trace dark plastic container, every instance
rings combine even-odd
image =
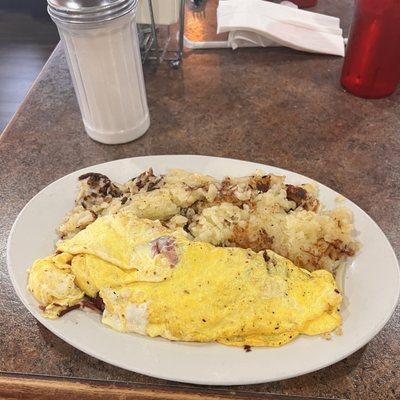
[[[400,0],[356,0],[354,15],[341,77],[341,83],[345,90],[359,97],[368,98],[380,98],[388,96],[395,91],[400,79]]]
[[[318,0],[290,0],[291,2],[295,4],[300,8],[305,8],[314,7],[318,2]]]

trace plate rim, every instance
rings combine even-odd
[[[11,228],[7,239],[6,252],[7,271],[15,291],[19,299],[31,315],[41,324],[51,331],[55,335],[73,347],[92,357],[114,366],[130,371],[152,377],[167,380],[172,380],[177,382],[201,385],[230,386],[256,384],[285,380],[317,371],[339,362],[357,351],[373,339],[384,327],[393,315],[400,299],[400,270],[399,261],[393,248],[389,240],[379,224],[372,219],[372,217],[354,202],[328,186],[304,175],[293,171],[260,162],[232,158],[193,154],[159,154],[155,155],[147,155],[121,158],[92,165],[73,171],[51,182],[38,191],[24,206],[18,214]],[[200,159],[212,159],[225,160],[250,164],[261,166],[267,170],[270,168],[281,171],[283,175],[289,172],[299,178],[304,178],[315,183],[320,187],[327,189],[332,192],[337,196],[341,196],[366,217],[370,223],[376,227],[381,234],[387,245],[390,252],[390,256],[397,266],[397,280],[396,285],[397,295],[392,305],[390,310],[382,321],[375,328],[370,334],[365,336],[359,343],[350,350],[337,357],[333,357],[313,368],[309,368],[300,373],[295,372],[284,375],[277,379],[273,378],[247,379],[237,379],[227,382],[225,378],[221,381],[204,379],[188,378],[171,378],[171,374],[154,373],[150,370],[139,367],[134,369],[123,362],[116,362],[110,361],[105,357],[97,355],[93,352],[74,342],[64,335],[54,332],[51,325],[52,321],[44,318],[31,312],[30,307],[25,300],[15,276],[12,271],[11,258],[11,242],[21,216],[29,206],[41,193],[52,185],[72,175],[78,175],[91,168],[99,168],[104,165],[121,162],[129,160],[155,158],[166,158],[180,157],[194,157]]]

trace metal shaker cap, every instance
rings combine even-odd
[[[48,0],[48,11],[53,20],[64,22],[81,24],[83,23],[100,22],[110,20],[121,16],[136,8],[138,0]]]

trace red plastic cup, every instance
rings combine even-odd
[[[341,83],[345,90],[359,97],[368,98],[380,98],[388,96],[395,91],[400,79],[400,0],[357,0],[341,77]]]
[[[300,8],[305,8],[314,7],[318,2],[318,0],[290,0],[291,2],[295,4]]]

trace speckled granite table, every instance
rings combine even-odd
[[[207,51],[186,54],[183,69],[176,71],[163,64],[157,69],[146,67],[145,74],[152,124],[146,135],[132,143],[109,147],[92,141],[85,134],[62,50],[58,47],[0,140],[0,367],[1,371],[160,385],[165,382],[122,370],[92,358],[66,344],[37,323],[17,299],[6,271],[6,240],[13,221],[24,204],[47,184],[77,169],[102,162],[130,156],[186,153],[238,158],[279,166],[307,175],[337,190],[362,207],[379,223],[399,255],[400,251],[400,91],[388,99],[368,101],[352,97],[340,88],[339,77],[342,60],[334,57],[304,54],[281,48]],[[341,362],[317,372],[293,379],[274,383],[236,388],[246,392],[264,392],[357,399],[400,399],[400,312],[399,307],[388,324],[368,345]],[[330,14],[342,16],[344,25],[348,26],[351,9],[350,0],[321,1],[321,8]],[[187,29],[192,34],[205,33],[204,21],[196,21]],[[183,389],[183,385],[171,383],[172,387]],[[204,388],[195,388],[200,393]]]

